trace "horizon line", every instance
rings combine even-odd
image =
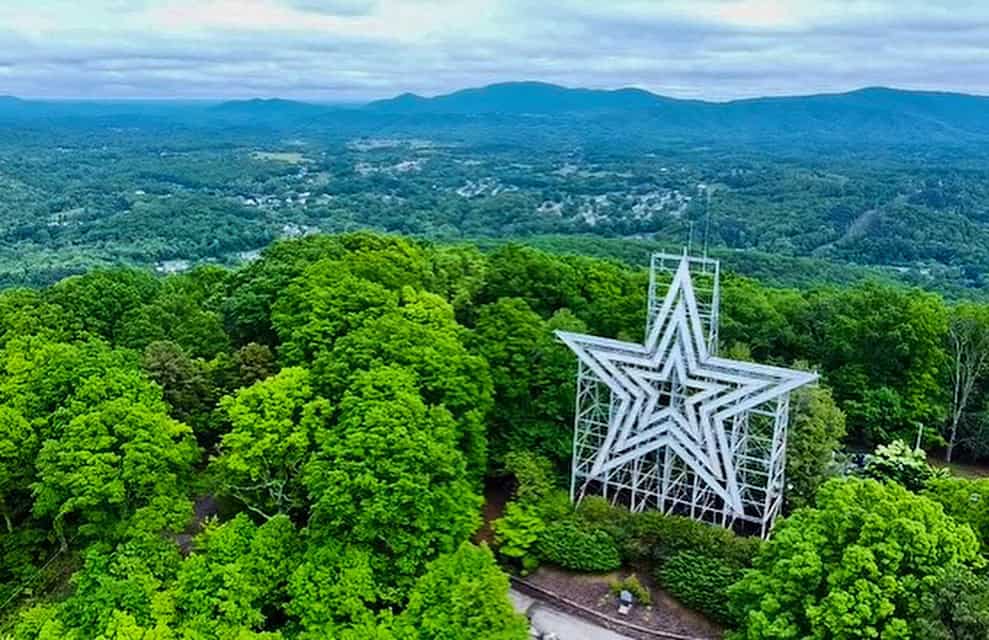
[[[726,104],[751,100],[795,98],[842,95],[873,89],[932,94],[951,95],[986,98],[989,94],[973,93],[943,89],[915,88],[880,84],[859,86],[842,90],[826,90],[804,93],[767,93],[724,99],[680,96],[656,92],[637,85],[627,85],[608,87],[573,86],[538,80],[508,80],[479,85],[466,86],[443,92],[426,94],[409,91],[396,91],[379,97],[357,98],[292,97],[288,94],[246,94],[235,96],[170,96],[158,95],[136,96],[97,96],[87,95],[65,96],[47,96],[24,94],[0,94],[0,97],[12,98],[25,101],[44,102],[183,102],[216,103],[257,100],[280,100],[321,105],[366,105],[377,101],[388,100],[408,95],[426,99],[431,99],[471,90],[478,90],[507,85],[536,84],[570,90],[582,90],[606,92],[615,92],[627,90],[641,91],[659,98],[690,102],[703,102],[715,104]]]

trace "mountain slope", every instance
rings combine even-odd
[[[330,107],[305,102],[275,98],[271,99],[254,98],[246,100],[234,100],[221,103],[210,108],[210,112],[214,115],[230,119],[245,120],[280,121],[298,119],[309,119],[331,111]]]
[[[508,82],[477,88],[470,88],[431,98],[426,98],[413,94],[403,94],[395,98],[372,102],[365,107],[374,111],[393,113],[437,113],[460,114],[505,113],[529,113],[554,114],[593,111],[645,111],[666,105],[679,104],[702,104],[663,97],[640,89],[628,88],[613,90],[576,89],[540,82]]]
[[[602,90],[574,89],[538,82],[522,82],[491,85],[428,98],[409,94],[368,104],[365,109],[380,114],[519,115],[609,117],[620,116],[626,126],[645,126],[649,133],[660,135],[685,135],[726,136],[749,140],[767,137],[877,141],[888,143],[905,142],[927,136],[931,142],[949,142],[956,138],[989,138],[989,97],[948,93],[869,88],[844,93],[746,99],[719,103],[695,100],[683,100],[661,96],[637,89]]]

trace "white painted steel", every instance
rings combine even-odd
[[[813,373],[717,357],[720,264],[715,260],[655,253],[651,261],[646,340],[641,344],[561,331],[556,334],[578,357],[577,393],[570,497],[576,502],[589,493],[598,493],[613,502],[625,504],[635,511],[653,508],[731,527],[741,522],[753,524],[765,537],[782,504],[790,391],[817,380]],[[673,276],[663,300],[656,295],[662,279]],[[704,283],[699,300],[693,277]]]

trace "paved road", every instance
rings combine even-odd
[[[552,632],[556,634],[560,640],[632,640],[626,636],[621,635],[582,619],[553,608],[547,604],[512,589],[509,594],[517,611],[528,615],[533,628],[543,633]]]

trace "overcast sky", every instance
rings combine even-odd
[[[32,97],[145,97],[216,98],[270,96],[339,101],[365,100],[410,91],[430,95],[495,82],[526,79],[600,88],[636,86],[666,95],[712,99],[835,91],[877,85],[989,94],[989,0],[843,0],[199,0],[0,0],[0,93]]]

